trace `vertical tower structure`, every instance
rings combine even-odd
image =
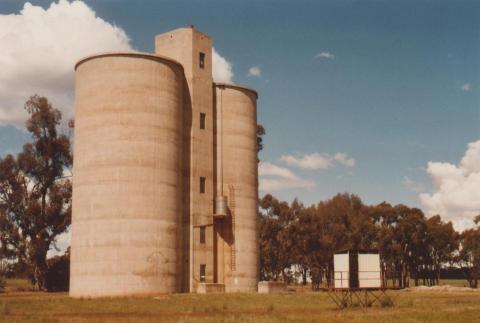
[[[209,286],[217,290],[250,292],[257,290],[258,274],[258,233],[257,224],[258,202],[256,91],[232,84],[214,84],[212,76],[212,40],[209,36],[188,26],[155,37],[155,54],[137,53],[109,53],[90,56],[78,62],[76,68],[75,130],[70,295],[75,296],[105,296],[183,292],[193,292]]]
[[[183,65],[186,81],[184,98],[189,104],[185,126],[185,182],[187,187],[184,220],[186,234],[188,230],[189,243],[185,238],[184,263],[188,263],[188,270],[184,270],[184,287],[188,286],[189,291],[196,290],[198,282],[214,282],[213,231],[213,214],[214,210],[212,200],[214,171],[213,140],[214,136],[213,125],[212,56],[212,42],[209,36],[196,30],[191,26],[179,29],[156,36],[155,41],[155,52],[178,61]],[[200,242],[200,230],[202,235],[202,242]]]

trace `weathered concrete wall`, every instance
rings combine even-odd
[[[91,57],[79,62],[76,68],[75,133],[74,161],[70,296],[97,296],[166,293],[180,291],[182,264],[180,257],[182,248],[181,234],[183,178],[182,152],[183,142],[183,92],[184,76],[182,67],[177,63],[154,55],[113,53]]]
[[[216,116],[221,119],[221,131],[215,135],[222,136],[222,140],[216,140],[217,144],[221,142],[221,147],[217,147],[223,161],[223,170],[217,168],[217,172],[223,172],[223,192],[227,196],[230,216],[223,220],[222,228],[218,229],[217,252],[224,265],[223,281],[226,285],[226,292],[231,291],[253,292],[257,290],[259,268],[258,237],[258,227],[257,223],[258,211],[258,170],[256,137],[257,125],[256,103],[257,95],[255,91],[239,86],[224,84],[216,84],[215,88]],[[217,191],[221,183],[216,183]]]

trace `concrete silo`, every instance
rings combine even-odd
[[[136,53],[111,53],[87,57],[76,64],[75,131],[71,260],[70,295],[75,296],[98,296],[180,292],[182,247],[180,222],[182,213],[183,153],[183,91],[184,75],[182,66],[174,61],[155,55]]]
[[[229,84],[215,84],[216,148],[216,192],[217,200],[226,200],[229,209],[225,213],[219,210],[223,203],[217,203],[217,214],[227,213],[227,216],[216,221],[217,241],[217,253],[219,261],[219,281],[223,281],[227,291],[236,291],[249,292],[257,290],[259,263],[258,240],[258,186],[257,133],[256,105],[257,93],[246,87]]]
[[[155,36],[155,54],[133,53],[111,53],[95,55],[81,60],[76,66],[75,130],[70,295],[75,296],[99,296],[208,291],[256,291],[259,271],[257,224],[258,202],[256,92],[245,87],[229,84],[214,84],[212,76],[212,40],[209,36],[189,26]]]

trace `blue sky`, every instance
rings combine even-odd
[[[270,167],[270,176],[280,169],[299,180],[308,184],[271,191],[275,196],[288,200],[298,197],[307,204],[328,198],[339,192],[357,193],[366,203],[392,202],[438,210],[419,198],[421,193],[434,195],[442,189],[431,180],[443,181],[429,166],[428,162],[439,162],[461,168],[460,162],[469,152],[467,145],[480,139],[480,2],[475,1],[155,1],[97,0],[84,2],[102,19],[123,29],[130,39],[132,47],[141,51],[153,51],[153,39],[156,34],[190,24],[212,36],[216,50],[232,64],[234,82],[251,86],[259,91],[258,120],[266,127],[265,146],[260,159]],[[0,126],[0,155],[18,150],[27,136],[13,126]],[[19,14],[24,2],[1,0],[0,15]],[[320,157],[328,164],[304,164],[307,156]],[[342,153],[355,162],[340,162],[337,153]],[[51,1],[31,1],[33,5],[49,6]],[[258,67],[257,76],[247,75],[250,67]],[[480,212],[480,207],[476,203],[469,212]]]

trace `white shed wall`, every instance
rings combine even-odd
[[[359,288],[380,288],[381,286],[380,263],[380,259],[379,254],[358,254],[359,278]]]
[[[349,288],[349,255],[348,253],[346,254],[335,254],[334,257],[334,287],[337,288]]]

